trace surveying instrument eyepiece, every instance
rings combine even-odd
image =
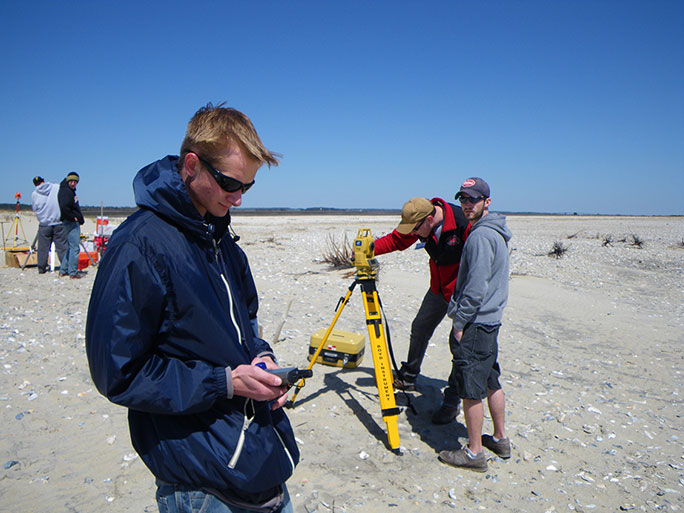
[[[353,262],[356,269],[356,277],[344,297],[339,300],[334,318],[325,333],[317,349],[310,359],[308,370],[310,370],[316,362],[346,304],[349,300],[356,285],[360,285],[375,372],[376,383],[379,395],[382,417],[387,426],[388,445],[393,452],[398,453],[399,449],[399,437],[397,421],[400,410],[397,406],[394,394],[393,381],[389,348],[382,320],[380,300],[376,288],[375,280],[378,264],[374,254],[374,240],[370,228],[360,228],[353,243]],[[296,385],[292,398],[288,401],[287,406],[292,408],[297,395],[306,382],[303,377]]]

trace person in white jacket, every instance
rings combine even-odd
[[[58,202],[59,185],[45,181],[42,177],[37,176],[32,180],[35,188],[32,194],[32,208],[39,222],[38,239],[38,248],[37,263],[38,271],[41,275],[47,271],[47,262],[51,244],[54,242],[59,260],[62,261],[68,247],[67,239],[60,218],[60,208]]]

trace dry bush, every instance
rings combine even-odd
[[[322,261],[331,265],[332,269],[342,269],[354,267],[353,258],[354,253],[352,244],[348,239],[347,235],[345,234],[343,241],[339,244],[332,235],[329,235],[327,241],[327,246],[322,252]]]
[[[569,246],[564,246],[560,241],[556,241],[553,245],[551,250],[546,254],[549,256],[554,258],[559,259],[567,252]]]
[[[639,248],[643,248],[644,242],[637,234],[632,234],[631,237],[631,245]]]
[[[612,234],[608,234],[603,237],[602,245],[605,247],[610,246],[612,246],[613,241],[613,237]]]

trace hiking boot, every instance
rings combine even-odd
[[[481,441],[482,445],[493,452],[498,456],[503,459],[507,459],[511,457],[511,447],[509,439],[505,438],[495,441],[492,435],[482,435]]]
[[[439,460],[454,467],[463,468],[479,472],[486,472],[488,469],[487,460],[483,450],[472,458],[469,456],[465,447],[459,450],[453,451],[444,450],[439,453]]]
[[[455,407],[444,404],[442,404],[438,410],[433,414],[432,419],[432,423],[437,424],[447,424],[453,421],[460,413],[460,405]]]
[[[394,380],[393,385],[395,389],[405,391],[416,391],[416,385],[415,381],[407,380],[409,379],[399,377],[395,377]]]

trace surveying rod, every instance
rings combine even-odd
[[[382,416],[387,428],[388,442],[391,449],[397,450],[399,446],[399,437],[397,421],[400,411],[397,407],[394,393],[393,378],[386,339],[379,307],[379,300],[374,279],[361,281],[361,287],[367,325],[374,364],[376,383],[379,395]]]

